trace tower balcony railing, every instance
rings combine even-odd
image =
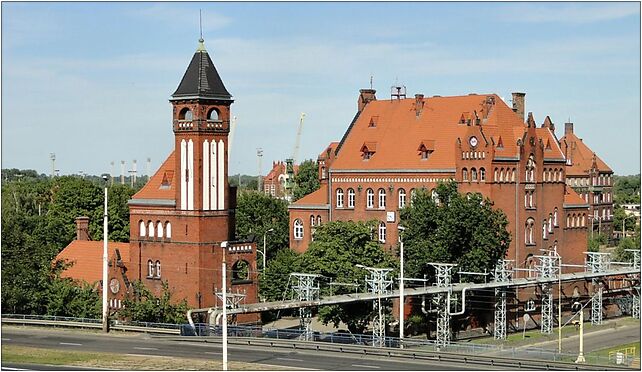
[[[227,131],[229,127],[229,120],[212,120],[197,119],[193,120],[174,120],[174,131],[192,131],[196,130],[201,131],[211,131],[216,132],[223,131]]]

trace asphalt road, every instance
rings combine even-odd
[[[222,345],[156,339],[140,334],[114,334],[106,335],[76,331],[2,326],[2,343],[5,344],[64,350],[104,352],[122,354],[172,356],[185,358],[216,359],[222,358]],[[465,364],[450,364],[435,362],[394,361],[370,356],[345,356],[340,354],[311,351],[293,351],[244,346],[245,347],[228,346],[228,360],[234,361],[272,365],[277,369],[279,365],[307,369],[332,370],[366,370],[370,371],[383,370],[480,370],[479,366],[466,368]]]
[[[620,326],[603,330],[584,333],[584,353],[634,342],[639,342],[641,338],[640,333],[640,326]],[[564,352],[575,352],[579,351],[579,335],[575,335],[570,337],[562,339],[562,348]],[[558,341],[550,341],[536,345],[538,347],[554,350],[558,348]]]

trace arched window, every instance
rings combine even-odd
[[[534,226],[534,221],[532,218],[528,218],[526,222],[525,227],[525,244],[530,245],[534,244],[534,234],[533,230]]]
[[[532,153],[527,160],[525,178],[527,183],[528,182],[535,182],[535,163],[534,156]]]
[[[337,208],[341,208],[343,207],[344,197],[344,193],[342,189],[337,189],[336,192],[336,206]]]
[[[471,168],[471,181],[477,181],[477,172],[476,168]]]
[[[398,205],[400,209],[405,207],[406,199],[406,191],[403,189],[399,189],[398,192]]]
[[[315,220],[316,220],[314,215],[311,215],[310,218],[310,226],[313,227],[315,226]]]
[[[242,281],[246,281],[250,279],[250,265],[247,261],[243,260],[237,260],[232,266],[232,281],[235,282]]]
[[[516,169],[514,168],[512,168],[511,182],[515,182],[516,180]]]
[[[294,239],[301,240],[299,239],[303,239],[304,234],[303,225],[302,221],[300,219],[296,219],[294,222],[293,233],[294,231]]]
[[[367,203],[366,207],[369,208],[374,208],[374,191],[370,188],[368,188],[366,193],[367,197]]]
[[[143,237],[146,235],[146,230],[144,221],[140,220],[139,223],[139,234],[142,238]]]
[[[559,226],[558,223],[558,211],[557,206],[554,210],[553,217],[553,224],[555,227]]]
[[[348,208],[354,208],[355,204],[355,193],[354,189],[350,188],[348,190]]]
[[[547,221],[545,220],[543,220],[542,229],[542,235],[543,239],[547,239],[548,238],[547,231]]]
[[[171,238],[171,224],[170,222],[166,222],[165,229],[166,238]]]
[[[148,231],[149,237],[154,237],[155,228],[154,227],[154,223],[152,221],[148,221]]]
[[[431,197],[433,201],[437,204],[441,203],[440,202],[438,194],[436,190],[437,189],[432,189],[431,193]]]
[[[494,171],[494,181],[497,182],[498,182],[499,178],[499,172],[497,168],[495,168]]]
[[[385,243],[386,241],[386,226],[385,222],[380,222],[378,231],[379,235],[379,240],[381,243]]]
[[[179,120],[182,120],[189,121],[193,120],[193,115],[192,111],[187,108],[184,108],[180,111],[179,116]]]
[[[467,168],[463,168],[462,171],[462,180],[464,181],[468,181],[468,172]]]
[[[570,227],[571,225],[570,219],[570,215],[567,215],[566,223],[566,227]]]
[[[552,214],[549,213],[549,216],[547,224],[548,228],[548,232],[551,233],[553,232],[553,218]]]
[[[504,182],[504,170],[502,167],[499,173],[499,182]]]
[[[586,218],[586,214],[582,214],[581,225],[583,227],[587,226],[586,225],[586,221],[585,223]]]
[[[378,205],[379,209],[385,209],[386,205],[386,193],[384,189],[382,188],[381,187],[378,191]]]
[[[155,264],[156,271],[155,273],[155,277],[159,279],[161,278],[161,264],[159,260],[157,260]]]
[[[154,276],[154,264],[152,260],[148,260],[148,273],[147,278],[153,278]]]
[[[161,222],[159,221],[157,221],[157,237],[162,238],[163,236],[163,227]]]
[[[569,226],[574,227],[575,227],[576,218],[575,214],[572,214],[571,217],[571,225]]]
[[[321,216],[319,215],[317,215],[317,226],[320,226],[322,222]]]
[[[484,169],[483,167],[479,169],[479,175],[480,181],[485,181],[485,176],[486,178],[485,171],[485,167]]]
[[[209,111],[207,118],[207,120],[214,121],[218,121],[219,119],[219,114],[217,110],[213,108]]]

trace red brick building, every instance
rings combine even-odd
[[[566,183],[578,193],[589,205],[589,225],[593,231],[604,234],[610,238],[613,232],[613,172],[609,166],[599,157],[579,138],[575,134],[573,130],[573,123],[565,123],[565,135],[559,140],[567,160],[566,173]]]
[[[228,265],[228,287],[231,291],[247,294],[243,303],[257,302],[256,249],[254,242],[235,242],[235,222],[236,188],[228,186],[228,138],[232,97],[225,87],[201,39],[199,45],[177,89],[170,100],[172,107],[172,125],[175,141],[174,150],[148,182],[130,201],[130,278],[141,281],[157,293],[161,291],[161,280],[167,280],[176,299],[185,298],[190,307],[199,308],[222,305],[215,294],[222,289],[221,263],[225,254]],[[224,241],[229,242],[227,249],[221,248]],[[256,317],[250,314],[245,320]]]
[[[549,117],[538,126],[531,113],[524,117],[525,93],[513,93],[513,107],[508,107],[496,94],[471,94],[464,96],[426,98],[419,93],[412,99],[398,93],[385,100],[377,100],[373,89],[362,89],[359,96],[357,113],[340,142],[333,142],[318,156],[320,189],[290,205],[290,247],[299,252],[306,251],[315,227],[324,221],[343,220],[379,220],[379,241],[388,249],[393,249],[398,241],[399,210],[409,201],[416,188],[434,189],[440,181],[455,180],[459,185],[460,192],[478,192],[491,199],[507,216],[512,239],[507,258],[512,259],[520,266],[528,263],[530,255],[541,255],[540,249],[557,249],[567,263],[584,263],[582,252],[586,250],[588,218],[588,203],[566,184],[567,159],[555,134],[555,127]]]
[[[273,166],[269,173],[263,178],[263,189],[264,193],[272,196],[273,197],[283,199],[287,197],[286,193],[285,184],[288,177],[287,172],[287,166],[285,162],[281,161],[273,162]],[[294,174],[298,173],[298,165],[293,165]]]

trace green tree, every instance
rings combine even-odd
[[[307,251],[299,258],[300,262],[298,268],[301,272],[319,274],[328,280],[335,282],[360,284],[361,288],[365,288],[365,277],[368,273],[355,265],[361,265],[373,267],[384,267],[396,269],[398,264],[395,258],[384,250],[379,242],[374,239],[373,232],[377,224],[376,221],[366,222],[354,222],[332,221],[318,227]],[[332,323],[337,327],[340,322],[344,322],[352,333],[362,333],[371,318],[371,309],[362,303],[326,306],[319,308],[319,319],[325,324]],[[332,289],[334,294],[350,293],[354,291],[353,287],[346,286],[342,287],[337,286]],[[330,290],[327,286],[321,294],[328,295]],[[396,271],[389,274],[390,279],[397,276]]]
[[[267,231],[266,240],[267,260],[272,259],[278,250],[289,246],[289,219],[286,201],[256,191],[244,191],[239,193],[237,201],[236,216],[236,236],[239,238],[246,238],[253,235],[257,238],[257,247],[262,253],[258,255],[259,266],[262,270],[262,260],[263,238]],[[269,229],[274,231],[268,232]]]
[[[300,255],[288,248],[278,251],[273,259],[269,261],[266,268],[260,275],[259,288],[260,296],[267,301],[279,301],[284,300],[284,295],[286,297],[289,284],[289,277],[291,273],[299,271],[299,260]]]
[[[636,244],[635,239],[631,238],[624,238],[619,241],[617,248],[613,251],[613,257],[615,261],[622,262],[632,262],[634,257],[632,252],[627,252],[627,250],[635,250],[635,249],[639,250],[640,246]]]
[[[600,250],[600,246],[608,244],[607,243],[608,239],[606,235],[599,233],[593,235],[593,237],[589,234],[587,247],[589,252],[599,252]]]
[[[315,161],[310,159],[303,162],[299,165],[298,170],[294,177],[293,198],[293,202],[319,189],[320,187],[320,183],[318,177],[318,167]]]
[[[623,176],[613,176],[613,199],[615,203],[619,205],[629,203],[640,203],[640,174],[635,175]]]
[[[69,278],[62,278],[57,274],[52,280],[51,284],[48,289],[47,303],[46,308],[46,314],[51,315],[77,317],[86,318],[101,318],[102,301],[100,294],[94,285],[83,282],[75,281]]]
[[[504,257],[512,239],[507,229],[508,222],[503,211],[492,209],[492,202],[478,194],[463,195],[458,193],[456,182],[439,184],[435,190],[437,198],[433,198],[426,189],[418,190],[411,203],[400,211],[400,224],[406,228],[403,236],[405,252],[406,272],[408,277],[420,277],[424,274],[433,274],[426,264],[430,262],[456,263],[461,271],[491,272],[498,260]]]
[[[167,281],[163,281],[162,285],[163,289],[161,295],[157,297],[139,281],[133,282],[134,294],[134,298],[129,298],[125,299],[123,309],[119,310],[119,315],[133,321],[137,321],[180,324],[187,322],[186,314],[188,309],[185,299],[178,303],[173,303],[171,299],[171,293]]]
[[[619,206],[615,206],[613,216],[613,230],[617,231],[621,231],[622,227],[622,222],[625,221],[625,230],[631,232],[635,230],[636,222],[638,219],[638,217],[631,216],[627,216],[625,212],[623,207],[618,205]]]

